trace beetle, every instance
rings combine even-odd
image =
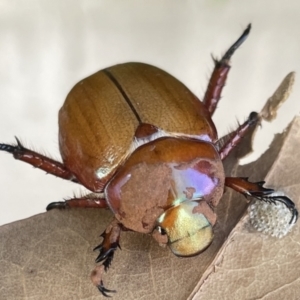
[[[115,291],[104,288],[102,275],[109,267],[119,243],[121,231],[129,230],[152,235],[161,245],[167,245],[176,256],[186,257],[196,255],[208,248],[213,239],[213,227],[217,220],[214,210],[222,197],[225,187],[229,187],[242,194],[263,201],[274,203],[278,201],[282,203],[290,210],[291,216],[290,224],[297,222],[298,212],[292,200],[287,197],[274,194],[274,190],[263,187],[264,182],[251,182],[246,178],[226,177],[224,171],[222,162],[252,126],[258,125],[261,116],[253,111],[246,121],[230,134],[228,139],[221,143],[212,119],[230,68],[230,60],[234,52],[244,41],[250,33],[251,25],[249,24],[237,41],[231,46],[220,60],[214,60],[215,64],[204,98],[202,102],[180,82],[172,76],[159,68],[141,63],[126,63],[113,66],[102,70],[77,83],[70,92],[59,112],[59,147],[63,163],[54,160],[24,147],[18,139],[16,145],[0,144],[0,150],[11,153],[15,159],[21,160],[58,177],[78,183],[89,189],[92,193],[82,197],[48,204],[47,210],[70,207],[103,208],[109,207],[115,216],[102,235],[102,243],[94,249],[100,252],[95,263],[100,263],[92,273],[92,280],[104,297]]]

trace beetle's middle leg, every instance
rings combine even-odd
[[[64,201],[54,202],[51,203],[47,206],[46,210],[48,211],[54,209],[75,208],[107,208],[108,206],[105,198],[103,194],[99,193],[93,193],[85,196],[68,199]]]
[[[205,106],[208,110],[211,116],[213,114],[221,97],[221,93],[226,81],[227,76],[230,69],[229,61],[232,56],[237,48],[242,44],[249,34],[251,27],[250,23],[246,29],[239,38],[227,51],[220,61],[213,58],[215,65],[213,72],[210,78],[206,92],[204,97],[203,102]]]

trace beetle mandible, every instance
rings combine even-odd
[[[17,145],[0,144],[0,149],[10,153],[15,157],[58,177],[81,184],[94,193],[83,197],[48,204],[47,209],[73,207],[110,208],[115,218],[102,234],[103,240],[95,249],[101,252],[95,261],[100,264],[93,273],[97,275],[107,270],[119,245],[120,234],[122,230],[129,230],[152,235],[161,244],[167,244],[176,256],[189,256],[196,255],[205,250],[213,241],[213,227],[217,219],[214,209],[218,204],[223,194],[225,185],[243,194],[267,202],[283,202],[291,213],[291,224],[296,222],[298,213],[293,202],[285,196],[275,196],[272,189],[263,188],[263,182],[251,182],[244,178],[225,177],[222,162],[239,142],[249,129],[260,121],[259,113],[252,112],[246,121],[230,134],[230,138],[220,146],[215,126],[211,118],[216,108],[230,68],[229,61],[236,49],[242,44],[249,34],[252,25],[249,25],[239,38],[228,50],[220,60],[215,60],[215,66],[202,102],[179,81],[161,69],[142,63],[127,63],[113,66],[100,71],[77,83],[69,93],[59,113],[59,146],[63,164],[24,147],[17,138]],[[101,275],[92,277],[101,294],[107,296],[113,291],[105,288]]]

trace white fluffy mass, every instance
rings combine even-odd
[[[255,200],[254,202],[250,204],[248,208],[250,223],[256,230],[268,235],[275,237],[280,238],[286,235],[291,229],[295,223],[293,221],[291,225],[292,214],[285,204],[277,201],[275,203],[269,203],[262,201]]]

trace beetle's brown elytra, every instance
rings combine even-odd
[[[59,113],[59,132],[60,149],[65,166],[88,188],[100,192],[118,167],[131,154],[133,139],[138,128],[146,124],[151,124],[158,128],[163,135],[177,135],[215,142],[217,138],[217,133],[210,116],[200,101],[179,81],[164,71],[155,67],[140,63],[127,63],[121,65],[117,65],[96,73],[81,81],[72,89]],[[102,87],[95,91],[97,86]],[[74,162],[81,161],[80,165]]]
[[[114,291],[104,287],[102,276],[109,267],[119,243],[121,231],[129,230],[152,235],[161,245],[167,245],[176,256],[189,256],[196,255],[208,248],[213,239],[213,228],[218,219],[214,209],[222,198],[225,186],[261,201],[284,204],[290,214],[290,224],[297,222],[298,212],[293,201],[284,195],[278,195],[271,189],[263,188],[264,182],[251,183],[247,178],[226,177],[223,167],[223,161],[251,127],[256,125],[260,120],[259,114],[252,112],[244,123],[231,133],[230,138],[220,145],[215,126],[211,118],[217,105],[230,68],[229,62],[236,49],[242,44],[249,34],[252,25],[249,25],[236,42],[230,47],[221,60],[215,60],[215,66],[202,102],[179,81],[168,73],[156,67],[141,63],[125,63],[101,70],[76,84],[68,95],[59,113],[59,145],[63,163],[54,160],[24,147],[17,138],[17,145],[0,144],[0,149],[13,154],[14,158],[19,159],[58,177],[76,182],[91,190],[92,194],[82,197],[48,204],[47,209],[72,207],[101,208],[109,207],[114,215],[114,219],[102,234],[103,241],[94,249],[100,252],[96,260],[97,265],[91,275],[92,281],[105,297]]]

